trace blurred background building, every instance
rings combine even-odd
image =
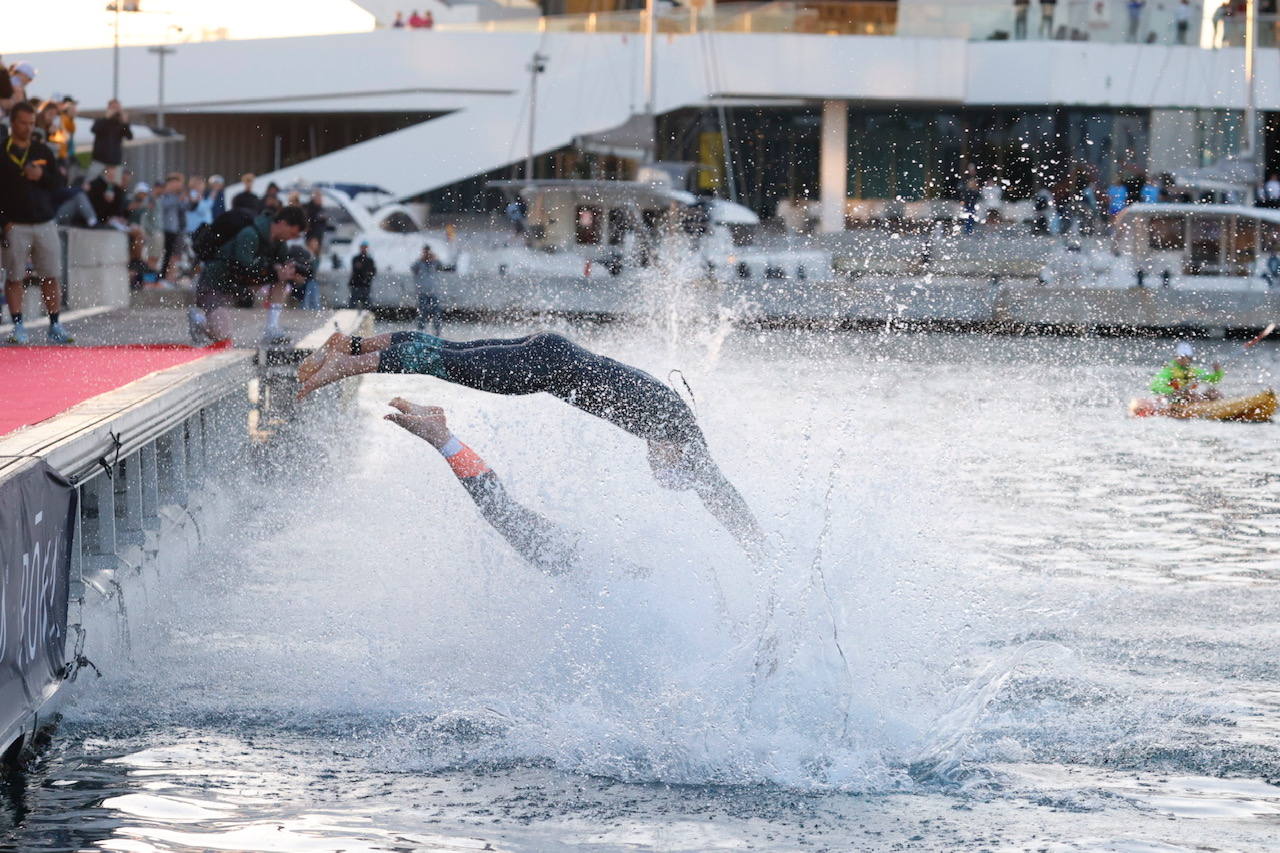
[[[185,25],[178,3],[159,26],[126,21],[115,82],[110,46],[23,56],[42,66],[41,91],[74,92],[90,116],[105,105],[114,84],[133,117],[180,133],[165,158],[170,167],[203,174],[257,172],[261,181],[373,184],[442,212],[488,211],[503,203],[486,181],[523,175],[529,159],[536,177],[634,178],[647,160],[689,162],[691,189],[734,198],[767,218],[795,204],[810,204],[831,229],[866,202],[955,199],[968,179],[999,184],[1006,199],[1027,199],[1082,172],[1106,184],[1213,164],[1246,148],[1244,114],[1252,96],[1258,111],[1258,174],[1280,170],[1280,62],[1276,0],[1258,0],[1256,76],[1251,96],[1244,70],[1244,0],[1057,0],[837,0],[766,2],[691,0],[655,3],[652,17],[639,0],[460,0],[448,4],[435,0],[360,0],[332,33],[296,35],[281,26],[277,38],[237,38],[235,26]],[[175,47],[162,68],[144,44],[162,41]],[[124,19],[146,18],[148,0],[140,0]]]

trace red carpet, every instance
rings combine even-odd
[[[0,435],[49,418],[91,397],[117,388],[156,371],[202,358],[216,351],[175,345],[153,346],[87,347],[0,347]]]

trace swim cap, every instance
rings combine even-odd
[[[1191,357],[1195,354],[1192,345],[1188,342],[1179,342],[1176,347],[1176,353],[1178,357]]]

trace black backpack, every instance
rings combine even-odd
[[[210,223],[200,225],[193,233],[191,237],[192,250],[196,258],[201,261],[211,261],[220,249],[235,238],[244,228],[254,224],[255,216],[253,212],[243,209],[232,209],[221,214]]]

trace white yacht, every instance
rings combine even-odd
[[[546,179],[489,182],[522,208],[519,239],[508,239],[506,246],[471,253],[471,272],[501,276],[550,277],[594,277],[636,274],[649,267],[676,268],[687,266],[691,274],[721,280],[729,278],[756,278],[827,279],[831,271],[830,253],[796,246],[761,246],[760,219],[748,207],[721,199],[705,197],[658,182],[609,180]]]
[[[1086,251],[1068,245],[1051,257],[1040,278],[1050,285],[1107,288],[1149,287],[1201,291],[1267,292],[1280,284],[1280,210],[1224,204],[1143,203],[1132,205],[1117,215],[1112,247]]]
[[[366,242],[380,272],[374,290],[375,304],[395,307],[416,305],[409,266],[421,256],[424,245],[431,247],[445,269],[466,269],[466,258],[443,231],[427,231],[410,207],[395,200],[391,194],[377,187],[345,184],[321,184],[301,190],[304,198],[319,189],[325,200],[325,211],[331,227],[323,269],[330,278],[344,286],[352,257],[359,252],[362,243]]]

